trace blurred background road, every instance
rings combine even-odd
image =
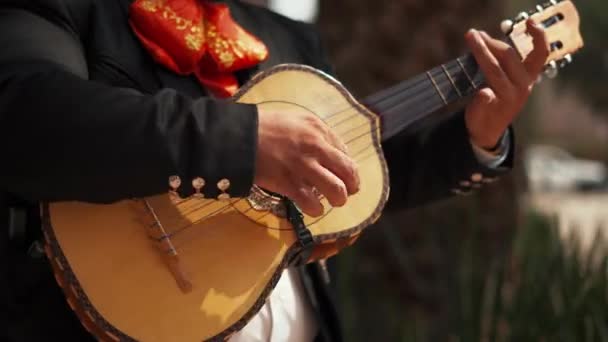
[[[561,238],[565,240],[570,239],[574,234],[579,239],[583,250],[589,250],[598,234],[606,235],[608,231],[606,231],[608,222],[608,194],[604,193],[549,193],[529,194],[521,200],[525,208],[532,208],[537,211],[554,219],[560,233]]]

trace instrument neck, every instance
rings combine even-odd
[[[434,68],[411,79],[403,82],[365,98],[362,103],[380,116],[382,123],[382,142],[408,129],[442,117],[447,111],[455,106],[462,106],[475,91],[485,84],[485,79],[474,58],[470,53]]]

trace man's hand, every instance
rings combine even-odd
[[[295,106],[283,109],[274,108],[259,105],[258,147],[257,151],[255,184],[268,190],[282,194],[293,200],[309,216],[319,216],[323,214],[323,208],[314,190],[315,189],[325,197],[333,207],[344,206],[348,196],[357,192],[359,188],[359,179],[355,163],[345,152],[347,146],[316,116]]]
[[[523,62],[516,51],[506,43],[492,38],[485,33],[474,30],[470,30],[466,35],[466,41],[485,76],[488,87],[479,90],[466,109],[465,116],[467,128],[474,144],[483,148],[490,149],[495,146],[508,127],[522,109],[530,94],[535,83],[545,64],[550,51],[548,41],[543,29],[530,20],[526,23],[528,31],[533,38],[534,49]]]

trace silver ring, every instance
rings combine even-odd
[[[319,192],[317,188],[313,186],[311,189],[311,191],[315,197],[319,198],[320,199],[324,196]]]

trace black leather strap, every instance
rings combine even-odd
[[[299,252],[294,256],[290,262],[290,266],[298,266],[306,264],[312,252],[314,245],[314,241],[311,233],[304,223],[302,213],[292,201],[284,197],[283,199],[286,209],[287,217],[293,228],[301,248]]]

